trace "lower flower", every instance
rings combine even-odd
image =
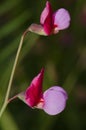
[[[44,69],[42,69],[40,73],[33,79],[30,85],[26,90],[25,92],[18,94],[18,97],[23,101],[30,107],[32,108],[36,108],[44,110],[47,114],[51,115],[55,115],[58,114],[64,110],[66,106],[66,102],[68,98],[67,92],[61,87],[57,86],[53,86],[48,89],[43,93],[42,91],[42,87],[44,75]]]

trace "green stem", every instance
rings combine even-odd
[[[24,39],[25,36],[29,30],[29,27],[23,34],[21,37],[20,43],[17,51],[15,59],[11,73],[11,74],[8,85],[5,98],[4,102],[0,111],[0,119],[2,115],[5,110],[6,106],[7,107],[9,95],[10,93],[11,87],[13,80],[14,75],[16,67],[18,62],[19,56],[22,46]]]
[[[18,98],[18,94],[14,96],[8,100],[8,104],[9,103],[15,99]]]

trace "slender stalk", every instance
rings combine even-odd
[[[16,95],[14,96],[8,100],[8,104],[9,103],[15,99],[18,98],[18,95]]]
[[[10,94],[11,87],[13,80],[14,75],[16,67],[18,62],[19,56],[22,46],[24,39],[25,36],[29,30],[29,27],[23,34],[21,37],[18,49],[16,55],[15,59],[11,73],[11,74],[8,85],[5,98],[4,102],[0,111],[0,119],[2,115],[5,110],[6,107],[8,103],[9,94]]]

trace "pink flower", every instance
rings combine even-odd
[[[42,69],[40,73],[33,79],[30,85],[24,93],[21,93],[17,96],[22,100],[26,103],[26,104],[32,108],[36,108],[43,109],[47,114],[51,115],[55,115],[63,111],[66,105],[66,100],[68,99],[67,92],[62,88],[58,86],[54,86],[48,89],[43,93],[42,89],[44,74],[44,69]]]
[[[33,23],[30,27],[30,31],[37,33],[41,35],[48,35],[55,34],[59,32],[59,30],[63,30],[69,27],[70,23],[70,17],[69,13],[66,9],[62,8],[57,10],[57,11],[53,13],[53,12],[50,2],[48,2],[47,0],[46,5],[44,9],[41,14],[40,19],[40,25],[34,24]]]

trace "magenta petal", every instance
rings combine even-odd
[[[25,93],[25,99],[27,104],[31,107],[33,107],[37,105],[42,97],[42,86],[44,73],[44,69],[42,69],[40,73],[33,79],[30,85],[27,89]]]
[[[34,78],[31,83],[31,84],[35,86],[42,87],[43,80],[44,74],[44,68],[42,68],[39,74],[35,77]]]
[[[40,18],[40,23],[43,24],[44,24],[45,21],[49,13],[49,2],[47,0],[46,5],[46,6],[42,12]]]
[[[69,13],[66,9],[62,8],[58,10],[57,10],[54,15],[54,25],[57,25],[58,30],[62,30],[68,28],[70,24],[70,17]]]
[[[46,5],[46,6],[43,11],[40,18],[40,22],[42,25],[44,29],[44,32],[48,35],[50,35],[52,33],[53,27],[53,16],[52,18],[53,14],[51,5],[47,0]]]
[[[44,101],[44,103],[43,110],[50,115],[55,115],[63,111],[66,105],[66,101],[68,97],[66,91],[62,88],[57,86],[53,86],[55,87],[52,87],[45,91],[43,95]]]

